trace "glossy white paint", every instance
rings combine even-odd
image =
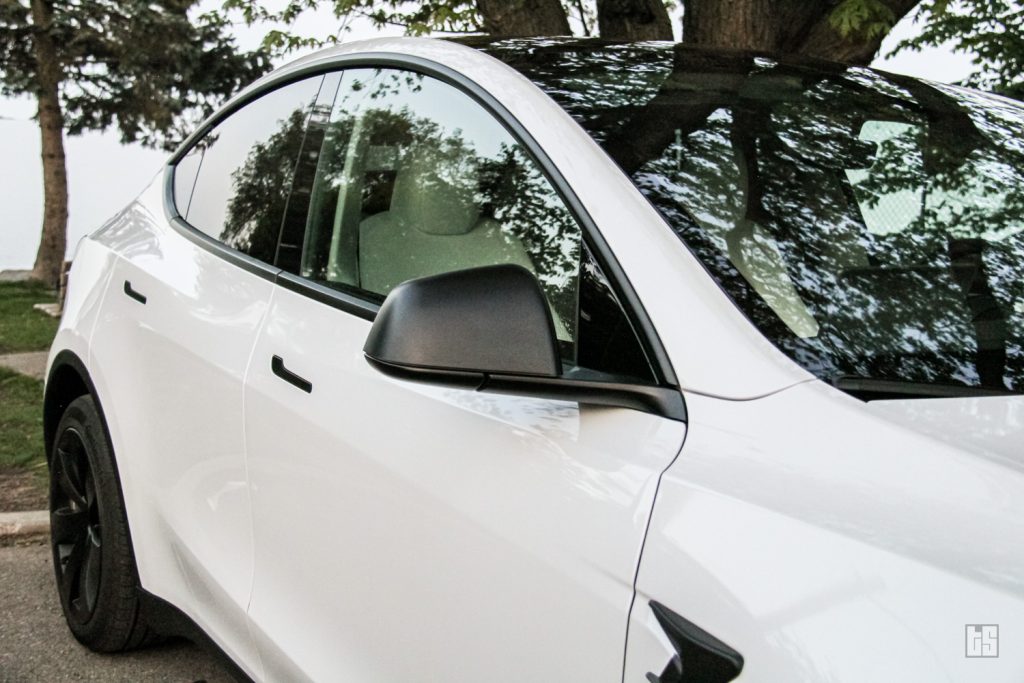
[[[1003,446],[1018,448],[1017,460],[994,461],[893,423],[891,415],[906,411],[883,401],[867,405],[815,381],[763,399],[743,403],[688,395],[691,420],[683,453],[663,477],[641,563],[630,629],[626,681],[640,680],[660,651],[648,601],[660,601],[741,652],[746,660],[742,681],[1019,681],[1024,679],[1024,652],[1014,634],[1024,631],[1024,524],[1024,473],[1020,466],[1020,434],[1005,432]],[[965,658],[965,624],[999,624],[1002,638],[999,659]],[[1020,414],[1024,397],[985,399],[991,414]],[[942,399],[917,402],[923,412],[930,402],[941,416],[950,403]]]
[[[162,174],[127,210],[92,236],[92,240],[118,254],[92,343],[92,364],[114,442],[142,584],[149,590],[180,607],[253,675],[259,676],[258,660],[248,633],[246,616],[252,577],[251,517],[243,438],[242,392],[244,375],[258,325],[262,321],[274,285],[235,266],[184,238],[167,225],[162,211]],[[148,298],[145,306],[124,293],[124,282]]]
[[[371,323],[279,287],[254,352],[246,389],[246,431],[253,496],[257,570],[250,615],[269,680],[619,681],[633,578],[658,476],[678,452],[684,433],[684,424],[639,412],[428,386],[386,379],[367,364],[361,350]],[[270,357],[280,355],[289,369],[313,382],[312,394],[305,393],[271,373]]]
[[[47,366],[47,377],[56,356],[63,351],[71,352],[86,365],[90,365],[90,345],[91,337],[103,300],[103,295],[112,272],[112,265],[116,260],[116,256],[92,240],[84,239],[77,246],[69,276],[69,284],[66,294],[61,321],[50,350]]]
[[[528,128],[578,193],[644,303],[686,392],[689,425],[624,410],[428,387],[383,378],[367,365],[360,351],[370,323],[273,285],[197,246],[167,225],[159,180],[130,207],[83,243],[76,258],[67,307],[51,355],[70,349],[86,362],[106,413],[118,460],[143,587],[185,611],[257,680],[620,680],[637,681],[662,668],[673,652],[647,606],[655,599],[740,651],[746,660],[742,681],[1018,681],[1024,679],[1024,548],[1024,473],[1022,465],[1024,398],[862,403],[815,381],[762,339],[595,144],[532,85],[492,59],[456,45],[421,40],[384,40],[343,46],[287,66],[285,71],[357,51],[409,54],[445,63],[483,85]],[[998,659],[965,659],[964,624],[999,623],[1003,639]],[[269,372],[274,354],[315,385],[307,395]],[[144,307],[122,294],[124,279],[150,298]]]
[[[1003,464],[1024,471],[1024,401],[989,397],[974,398],[957,398],[941,400],[893,400],[866,404],[864,409],[885,419]]]

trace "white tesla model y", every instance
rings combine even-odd
[[[239,94],[184,143],[138,199],[79,244],[45,390],[45,432],[50,464],[53,560],[66,620],[79,641],[98,651],[121,651],[176,632],[209,640],[244,677],[264,681],[725,682],[1022,681],[1024,673],[1024,108],[998,97],[858,68],[652,43],[387,39],[334,47],[280,69]]]

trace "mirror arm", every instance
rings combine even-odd
[[[438,384],[464,389],[479,390],[487,378],[483,373],[477,372],[424,368],[390,363],[364,355],[369,364],[384,375],[398,379],[423,383]]]
[[[671,419],[686,422],[687,416],[682,394],[678,389],[640,384],[572,379],[563,377],[547,377],[444,370],[393,364],[366,356],[367,361],[381,373],[397,379],[449,386],[477,391],[579,402],[587,404],[626,408],[659,415]]]
[[[563,377],[554,378],[491,374],[486,376],[485,384],[478,390],[488,392],[519,395],[530,395],[559,400],[576,401],[581,403],[626,408],[659,415],[670,419],[686,422],[687,416],[682,394],[678,389],[649,385],[586,380],[576,380]]]

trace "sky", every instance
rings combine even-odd
[[[80,239],[130,202],[160,170],[167,156],[165,152],[149,149],[137,144],[122,145],[115,130],[68,137],[65,141],[69,179],[69,257]],[[0,227],[0,270],[31,268],[39,242],[43,200],[39,131],[33,119],[35,102],[27,98],[0,98],[0,200],[2,223]],[[972,72],[970,58],[946,47],[878,59],[873,65],[881,69],[947,83],[960,81]],[[303,16],[295,30],[306,35],[323,35],[325,27],[336,27],[339,23],[327,9]],[[366,21],[355,20],[345,35],[345,42],[372,37],[401,34],[400,28],[376,29]],[[918,29],[909,18],[901,22],[887,38],[879,54],[886,55],[901,39],[917,35]],[[240,23],[235,29],[240,47],[251,49],[257,45],[268,27],[248,27]],[[209,8],[219,5],[218,0],[207,0],[201,4]],[[285,63],[304,54],[295,53],[279,61]],[[678,34],[680,23],[677,17],[674,22]]]

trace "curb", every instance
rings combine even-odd
[[[44,510],[37,511],[0,513],[0,546],[16,545],[26,541],[39,540],[49,534],[49,512]]]

